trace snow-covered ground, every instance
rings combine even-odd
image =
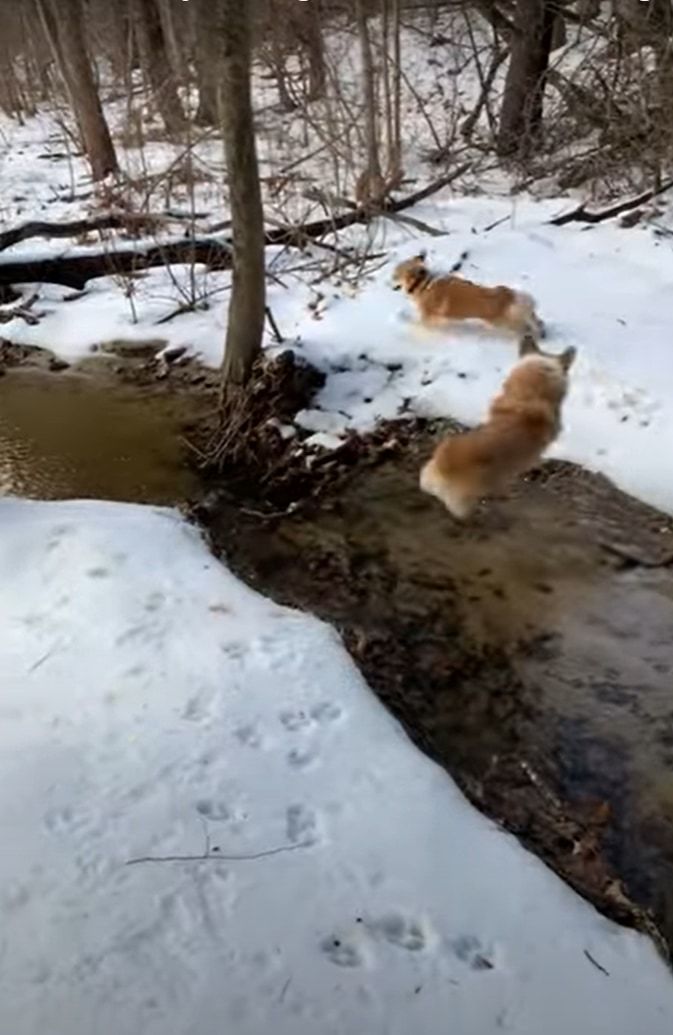
[[[0,500],[0,829],[0,1030],[8,1035],[116,1035],[120,1032],[167,1035],[210,1032],[360,1035],[439,1035],[449,1030],[464,1035],[564,1035],[573,1030],[600,1035],[667,1035],[673,1024],[673,980],[649,941],[602,918],[533,857],[469,806],[446,774],[418,752],[364,684],[333,631],[313,618],[277,606],[248,590],[210,556],[198,533],[172,511],[99,503],[34,503]]]
[[[349,428],[368,430],[380,419],[407,413],[454,417],[471,424],[479,421],[516,355],[516,343],[474,326],[423,335],[411,324],[412,307],[390,287],[394,263],[424,247],[437,270],[447,270],[465,249],[470,252],[462,274],[485,283],[504,283],[525,288],[535,296],[549,328],[549,350],[576,345],[579,359],[572,371],[572,388],[565,407],[565,430],[552,453],[606,474],[626,491],[673,512],[673,365],[671,358],[673,255],[670,238],[649,224],[628,229],[613,225],[553,227],[548,220],[573,204],[566,199],[543,201],[447,196],[415,207],[409,214],[446,235],[437,237],[386,220],[377,227],[369,247],[385,254],[376,271],[353,286],[332,275],[315,285],[315,257],[269,250],[268,262],[274,273],[268,299],[279,327],[306,357],[329,373],[315,408],[300,415],[299,423],[312,431],[338,435]],[[35,327],[17,317],[4,325],[3,335],[13,341],[50,347],[68,359],[76,359],[105,338],[164,339],[167,344],[185,346],[211,366],[220,363],[227,315],[229,274],[182,268],[152,270],[135,285],[132,306],[114,279],[93,281],[83,299],[63,303],[64,289],[44,286],[33,311],[44,315]],[[190,297],[207,300],[209,306],[159,323]],[[361,228],[343,235],[343,242],[364,248]]]

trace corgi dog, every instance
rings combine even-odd
[[[533,467],[546,449],[560,434],[562,405],[568,389],[568,373],[577,352],[572,346],[557,356],[543,352],[532,335],[528,332],[521,340],[518,361],[507,377],[500,392],[491,403],[486,421],[476,429],[447,437],[439,443],[432,457],[423,467],[420,476],[420,489],[439,499],[454,517],[464,520],[482,497],[503,492],[513,480]]]
[[[531,296],[504,286],[489,287],[480,285],[455,275],[435,275],[426,266],[426,256],[424,252],[399,264],[393,272],[393,289],[404,291],[416,305],[421,323],[427,327],[437,326],[447,322],[479,319],[494,327],[511,331],[519,337],[528,332],[539,339],[545,337],[546,332],[544,324],[535,311],[535,303]]]

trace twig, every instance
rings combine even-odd
[[[296,851],[310,846],[313,842],[299,842],[301,843],[284,845],[254,853],[246,854],[222,854],[215,848],[206,851],[199,855],[185,855],[151,856],[132,858],[124,864],[128,866],[149,863],[201,862],[214,861],[252,861],[277,855]]]
[[[525,760],[520,760],[519,764],[521,769],[544,800],[550,805],[559,813],[563,814],[564,810],[561,802],[553,793],[529,763]]]
[[[481,233],[487,233],[506,222],[511,218],[511,214],[507,214],[484,227]]]
[[[469,256],[469,250],[464,250],[457,260],[454,263],[451,267],[450,272],[452,273],[456,273],[460,271],[467,260]]]
[[[60,643],[55,644],[28,669],[28,673],[31,674],[36,671],[50,659],[60,646]]]
[[[275,339],[278,344],[282,344],[285,340],[278,327],[270,307],[266,305],[265,309],[266,315],[272,330]]]
[[[387,218],[395,222],[409,225],[422,232],[434,237],[446,236],[450,231],[438,229],[414,217],[397,213],[383,213]]]
[[[587,949],[584,949],[584,954],[591,963],[597,969],[603,974],[608,977],[610,977],[610,972],[599,963],[591,954]]]

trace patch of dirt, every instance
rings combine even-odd
[[[418,745],[449,770],[473,802],[512,831],[584,895],[612,917],[650,932],[663,950],[673,947],[673,716],[670,634],[673,624],[673,526],[667,518],[618,492],[609,482],[566,464],[547,463],[508,497],[485,505],[472,522],[461,525],[418,489],[418,469],[433,446],[429,436],[411,424],[381,432],[373,455],[364,449],[315,500],[288,513],[269,514],[214,495],[195,515],[208,527],[214,547],[250,585],[281,602],[313,612],[335,625],[371,687],[397,716]]]

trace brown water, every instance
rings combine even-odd
[[[198,402],[193,396],[146,392],[136,387],[120,385],[105,377],[66,372],[55,374],[31,368],[15,368],[0,377],[0,490],[33,498],[97,498],[124,501],[170,504],[184,500],[198,489],[197,479],[185,462],[185,449],[182,433],[185,422],[196,417]]]

